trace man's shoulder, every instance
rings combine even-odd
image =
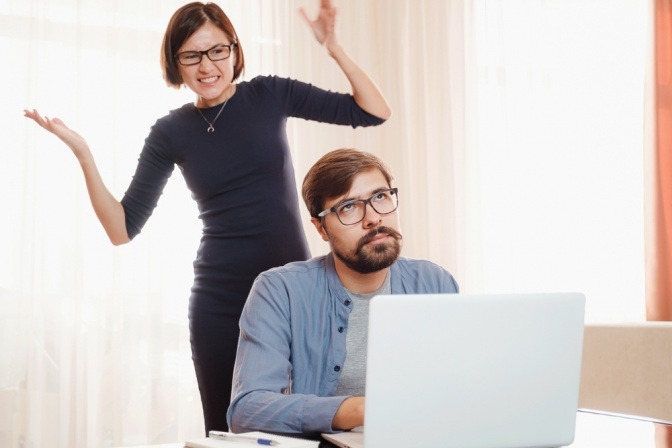
[[[260,277],[274,278],[283,277],[298,277],[316,275],[326,272],[326,260],[327,256],[323,255],[304,261],[297,261],[288,263],[282,266],[272,268],[260,274]]]
[[[439,265],[429,260],[423,259],[413,259],[400,257],[395,264],[393,268],[397,275],[401,284],[401,288],[409,293],[428,293],[455,292],[460,291],[457,283],[451,273]]]
[[[425,259],[417,259],[405,257],[400,257],[397,259],[396,264],[400,269],[407,270],[426,270],[432,272],[447,272],[444,268],[437,264],[429,260]]]
[[[318,291],[325,290],[329,282],[325,255],[305,261],[292,262],[279,267],[272,268],[259,274],[254,283],[248,303],[259,299],[256,295],[275,302],[308,300]]]

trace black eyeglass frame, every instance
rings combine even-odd
[[[175,60],[181,65],[186,66],[190,66],[199,64],[202,62],[203,56],[207,56],[210,61],[214,62],[228,59],[231,55],[233,51],[237,46],[236,42],[229,44],[218,44],[214,46],[207,50],[202,51],[196,50],[183,51],[174,55]],[[227,56],[219,59],[214,59],[209,53],[214,50],[220,48],[226,48],[229,50]],[[186,64],[180,60],[180,56],[185,54],[193,54],[194,56],[198,54],[199,58],[196,62]]]
[[[360,202],[364,202],[364,211],[361,219],[353,223],[344,224],[337,212],[336,215],[340,223],[347,226],[351,225],[355,225],[363,221],[366,216],[366,206],[370,205],[374,211],[380,215],[388,215],[396,211],[399,205],[398,187],[381,190],[375,193],[367,199],[361,199],[347,200],[335,205],[332,207],[317,214],[317,218],[324,218],[331,213],[335,213],[338,208],[346,204]],[[392,192],[395,197],[396,195],[396,205],[394,209],[388,212],[382,213],[377,210],[371,201],[378,195],[387,192]]]

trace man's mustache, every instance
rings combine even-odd
[[[394,229],[385,226],[381,226],[376,228],[372,229],[363,237],[360,240],[357,247],[357,253],[360,252],[364,245],[370,242],[379,234],[386,234],[393,238],[397,240],[402,240],[402,235]]]

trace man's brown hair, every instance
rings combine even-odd
[[[310,169],[304,179],[302,187],[302,195],[311,217],[316,218],[324,209],[324,205],[328,199],[340,196],[349,191],[356,175],[374,169],[380,170],[390,187],[393,177],[390,170],[381,159],[370,153],[354,149],[345,149],[333,150],[321,157]]]

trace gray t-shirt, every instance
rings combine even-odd
[[[336,391],[336,396],[364,396],[365,390],[368,326],[369,304],[371,299],[378,294],[391,294],[390,271],[379,289],[369,294],[357,294],[347,291],[353,303],[353,308],[349,316],[346,337],[346,356],[341,376]]]

